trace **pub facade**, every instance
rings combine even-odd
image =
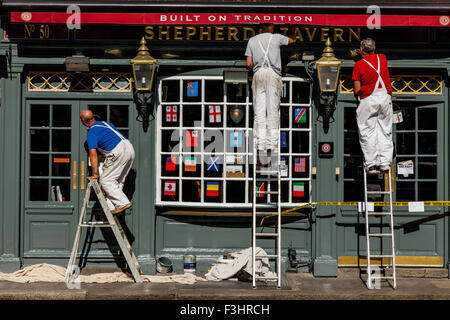
[[[155,259],[162,256],[171,258],[175,271],[182,271],[183,254],[196,254],[198,270],[206,271],[222,254],[251,247],[252,169],[252,132],[253,123],[251,71],[246,70],[244,53],[248,39],[259,32],[259,22],[275,22],[276,32],[288,35],[288,25],[293,25],[296,42],[282,49],[283,83],[280,110],[280,135],[281,157],[287,168],[281,177],[282,225],[283,270],[289,269],[288,248],[295,249],[303,271],[311,271],[316,276],[336,276],[339,267],[357,267],[365,264],[365,224],[357,203],[363,200],[362,158],[355,119],[356,101],[353,94],[351,77],[354,61],[350,51],[359,48],[359,42],[367,36],[376,40],[377,51],[387,56],[393,89],[393,107],[399,119],[393,126],[395,149],[394,201],[405,203],[394,208],[397,266],[448,268],[449,246],[448,231],[449,169],[449,92],[450,52],[449,7],[429,5],[418,11],[414,2],[400,5],[380,5],[381,14],[394,17],[379,28],[371,20],[366,6],[347,1],[328,6],[323,0],[313,4],[262,2],[234,5],[232,1],[213,4],[199,1],[188,8],[180,2],[136,1],[131,6],[114,0],[106,2],[77,1],[28,2],[4,0],[1,9],[2,38],[0,48],[2,63],[0,121],[0,271],[14,271],[25,265],[43,262],[65,265],[70,255],[89,173],[89,160],[85,149],[86,129],[79,120],[80,110],[91,109],[99,119],[111,122],[130,139],[136,151],[136,160],[124,186],[134,205],[122,219],[128,237],[145,272],[155,273]],[[342,63],[333,104],[326,106],[321,102],[314,62],[321,57],[328,38],[336,56]],[[120,251],[108,232],[98,230],[83,235],[89,265],[122,263]],[[137,90],[131,62],[143,42],[156,62],[151,94],[142,94]],[[381,254],[391,250],[386,241],[374,241],[371,246]],[[384,189],[386,181],[375,179],[369,182],[372,188]],[[274,225],[274,220],[257,221],[269,231]],[[409,203],[425,203],[423,210],[411,210]],[[268,239],[262,246],[270,252],[276,246]],[[387,221],[379,220],[379,231],[386,230]],[[89,210],[97,210],[93,200]]]

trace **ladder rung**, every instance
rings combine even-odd
[[[381,236],[379,237],[388,236],[392,236],[392,233],[370,233],[367,235],[372,236]]]
[[[390,192],[388,191],[367,191],[367,194],[390,194]]]
[[[257,258],[278,258],[278,255],[256,255],[258,256],[254,256]]]
[[[255,279],[259,279],[274,280],[278,280],[278,277],[269,277],[259,276],[255,276]]]
[[[269,216],[274,215],[278,215],[278,212],[264,212],[260,211],[262,212],[255,212],[257,216],[258,215],[264,215]]]
[[[278,208],[278,204],[276,203],[256,203],[256,206],[259,206],[261,208],[266,208],[270,209],[271,208],[276,208],[274,209]]]
[[[372,216],[383,215],[392,215],[392,212],[368,212],[368,215],[374,215]]]
[[[394,277],[392,276],[382,276],[378,277],[374,276],[371,276],[372,281],[374,279],[394,279]]]
[[[79,226],[83,227],[111,227],[111,225],[107,222],[87,222],[89,223],[84,223]]]
[[[369,258],[371,259],[372,258],[391,258],[394,256],[392,255],[379,255],[373,254],[373,255],[371,254]]]
[[[256,193],[257,195],[262,194],[278,194],[278,191],[259,191]]]
[[[255,236],[266,237],[278,237],[278,233],[255,233]]]

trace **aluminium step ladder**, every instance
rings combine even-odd
[[[367,177],[368,173],[363,169],[364,173],[365,215],[366,235],[367,267],[367,284],[368,289],[374,289],[374,281],[385,280],[393,280],[392,288],[396,289],[396,270],[395,255],[394,232],[393,215],[392,192],[392,169],[390,166],[388,172],[383,172],[383,178],[388,174],[388,190],[382,191],[369,191],[368,188]],[[369,212],[368,207],[368,195],[382,195],[383,197],[388,194],[389,202],[389,211],[373,212]],[[370,245],[370,238],[390,238],[391,246],[391,254],[371,254]],[[384,215],[389,217],[389,228],[390,232],[386,233],[381,232],[379,233],[370,233],[370,223],[369,218],[372,216],[379,216],[381,219]],[[381,274],[375,275],[371,272],[378,269],[373,268],[371,259],[381,259],[381,267],[383,264],[383,259],[388,258],[388,263],[385,269],[389,268],[390,264],[392,267],[392,276],[381,276]]]
[[[267,167],[257,166],[258,160],[258,156],[255,144],[253,146],[254,163],[253,168],[253,186],[252,199],[253,201],[252,210],[252,276],[253,288],[256,288],[256,280],[260,280],[264,281],[277,280],[277,288],[281,288],[281,192],[280,169],[280,149],[275,153],[276,163],[273,164],[274,153],[269,157],[265,154]],[[276,277],[261,276],[256,274],[256,261],[265,258],[270,259],[276,259],[276,264],[277,268]],[[271,233],[257,232],[257,225],[256,227],[257,216],[261,217],[277,216],[276,233]],[[260,239],[266,239],[269,238],[276,239],[276,254],[256,255],[256,242]],[[257,203],[257,197],[263,197],[266,196],[266,203]],[[257,188],[258,183],[268,187],[263,189],[259,190]],[[272,181],[277,183],[276,191],[272,187]],[[275,195],[276,201],[272,203],[272,195]],[[266,211],[268,209],[271,211]]]
[[[66,282],[72,278],[75,270],[75,264],[79,246],[82,228],[105,227],[109,227],[111,228],[123,254],[134,279],[138,283],[142,282],[141,274],[142,274],[141,268],[139,263],[116,215],[113,215],[108,208],[105,198],[97,180],[93,179],[88,184],[85,195],[82,209],[71,255],[66,272]],[[91,189],[92,187],[100,203],[107,220],[108,221],[85,221],[87,208],[90,196]]]

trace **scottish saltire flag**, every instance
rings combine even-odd
[[[166,106],[166,121],[169,122],[177,122],[177,106]]]
[[[187,96],[190,97],[198,97],[198,81],[190,81],[192,82],[187,82]]]
[[[176,181],[165,181],[164,188],[164,195],[176,195]]]
[[[258,198],[263,197],[266,195],[258,192],[262,192],[265,191],[264,188],[264,182],[261,183],[256,185],[257,190],[256,197]]]
[[[281,131],[283,132],[280,132],[280,144],[281,148],[283,148],[287,147],[287,138],[286,138],[287,136],[285,131]]]
[[[242,147],[242,132],[230,132],[230,146],[231,148],[235,147],[239,148]]]
[[[306,108],[301,108],[299,107],[294,109],[294,122],[297,123],[306,123]]]
[[[194,156],[189,156],[185,157],[185,168],[184,166],[185,171],[195,172],[197,167],[196,166],[196,157]]]
[[[219,157],[209,157],[207,161],[207,171],[218,172],[219,172],[219,164],[218,166]]]
[[[296,197],[304,197],[304,182],[294,182],[293,185],[293,196]]]
[[[166,171],[175,171],[176,169],[176,157],[174,156],[169,156],[167,157],[166,158],[166,163],[165,167]]]
[[[209,122],[212,123],[220,123],[221,121],[221,111],[220,106],[211,106],[210,104],[209,109]]]
[[[207,196],[211,196],[215,197],[219,196],[219,182],[207,182],[206,195]]]
[[[297,172],[306,172],[306,158],[304,157],[299,157],[301,158],[296,157],[295,159],[294,157],[294,171]]]

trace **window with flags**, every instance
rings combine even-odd
[[[201,204],[220,207],[252,206],[252,180],[253,160],[252,153],[253,133],[253,114],[251,85],[224,83],[222,76],[175,76],[160,80],[158,89],[159,103],[157,114],[157,140],[156,149],[157,171],[157,204],[166,205],[197,206]],[[280,109],[280,125],[281,171],[281,201],[286,206],[292,206],[311,201],[311,107],[309,81],[305,79],[292,77],[284,77]],[[267,194],[258,194],[257,202],[266,202]],[[259,182],[256,187],[261,191],[267,190],[268,186]]]

